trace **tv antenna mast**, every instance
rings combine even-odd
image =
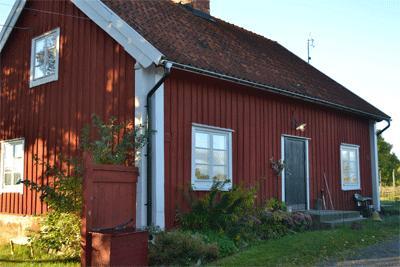
[[[312,35],[310,34],[308,39],[307,40],[307,61],[310,65],[311,58],[310,53],[310,48],[314,48],[315,47],[314,43],[314,39],[310,36]]]

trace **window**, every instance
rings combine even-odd
[[[232,130],[200,125],[194,125],[192,129],[192,185],[194,190],[209,190],[215,181],[223,181],[230,180],[225,185],[223,189],[228,190],[232,188]]]
[[[23,184],[17,184],[18,180],[23,180],[24,168],[24,139],[15,139],[17,140],[1,141],[1,171],[0,182],[1,180],[0,191],[3,192],[16,192],[23,193]]]
[[[58,28],[54,30],[37,37],[32,40],[31,57],[30,80],[30,87],[36,86],[53,81],[58,80],[58,73],[59,51],[59,43],[60,29]]]
[[[340,148],[341,170],[342,190],[356,190],[360,189],[360,182],[359,159],[359,147],[355,145],[342,144]]]

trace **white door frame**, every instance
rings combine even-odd
[[[281,158],[284,162],[285,158],[284,159],[285,154],[285,138],[289,138],[298,139],[304,142],[305,143],[305,147],[306,175],[306,186],[307,210],[311,209],[310,208],[310,196],[309,183],[310,185],[309,179],[310,181],[309,174],[309,142],[310,138],[298,136],[289,135],[283,134],[281,137]],[[285,202],[285,167],[282,171],[282,176],[281,174],[282,180],[282,201]]]

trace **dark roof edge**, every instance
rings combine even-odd
[[[340,110],[346,111],[357,115],[361,115],[365,117],[371,118],[378,122],[384,120],[391,121],[391,116],[381,116],[349,107],[328,101],[300,94],[283,89],[264,84],[242,79],[232,76],[196,67],[190,65],[182,64],[177,62],[171,61],[165,59],[164,62],[166,61],[172,64],[172,68],[178,69],[195,73],[216,78],[252,87],[266,91],[279,94],[285,96],[302,100],[308,102],[319,104],[328,107],[334,108]]]

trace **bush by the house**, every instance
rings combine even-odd
[[[65,213],[54,211],[52,211],[42,218],[40,230],[39,232],[33,232],[30,236],[31,241],[34,248],[38,248],[47,253],[61,255],[74,258],[79,257],[80,249],[80,217],[75,213]]]
[[[176,231],[161,232],[155,235],[149,246],[149,261],[150,265],[161,265],[165,266],[174,265],[182,266],[198,264],[209,262],[218,258],[219,254],[218,246],[215,244],[208,244],[205,242],[200,234],[195,234],[188,232]]]
[[[254,208],[255,190],[248,190],[238,187],[233,188],[231,191],[221,191],[224,185],[224,182],[216,182],[208,193],[202,198],[193,198],[190,200],[191,210],[189,213],[179,215],[178,221],[183,229],[192,230],[203,230],[201,231],[213,230],[218,232],[222,232],[236,224],[241,218],[250,212]]]
[[[208,244],[215,244],[218,248],[220,258],[221,257],[225,257],[230,255],[233,254],[238,251],[238,248],[233,240],[229,238],[226,234],[222,233],[218,233],[214,231],[206,231],[204,232],[199,232],[199,234],[201,234],[203,240]]]

